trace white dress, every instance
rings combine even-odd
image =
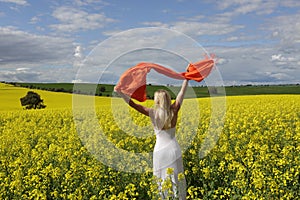
[[[178,174],[180,173],[184,174],[184,170],[183,165],[181,149],[175,137],[176,127],[165,130],[157,130],[154,125],[154,129],[156,137],[156,143],[154,148],[153,157],[153,173],[157,178],[161,178],[164,181],[168,177],[167,170],[169,168],[174,168],[174,173],[171,177],[173,189],[174,197],[178,198],[182,200],[186,199],[186,183],[185,179],[178,181]],[[167,195],[165,191],[161,191],[162,188],[160,183],[159,188],[162,197]],[[152,122],[154,122],[153,117],[151,117]]]

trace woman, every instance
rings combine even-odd
[[[153,125],[156,136],[156,143],[154,148],[153,157],[153,174],[158,178],[164,180],[170,175],[166,172],[168,168],[173,168],[173,174],[171,177],[173,189],[174,197],[181,199],[185,199],[186,195],[185,187],[185,179],[178,181],[178,173],[184,173],[181,150],[179,145],[175,137],[176,125],[179,111],[184,98],[184,97],[188,83],[188,80],[184,80],[181,89],[176,98],[175,102],[171,105],[171,98],[169,93],[165,90],[159,90],[155,92],[154,97],[154,108],[148,108],[139,104],[137,104],[133,101],[127,96],[119,92],[118,92],[124,99],[129,105],[139,112],[145,115],[150,117]],[[162,197],[166,195],[166,193],[161,191]],[[161,190],[161,186],[158,188]]]

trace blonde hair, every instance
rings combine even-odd
[[[171,109],[171,97],[168,91],[161,89],[154,93],[154,101],[155,105],[154,110],[155,108],[154,122],[158,129],[167,129],[171,128],[171,123],[173,116],[174,115],[172,110]]]

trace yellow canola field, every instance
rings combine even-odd
[[[11,85],[0,83],[0,112],[3,111],[14,111],[23,110],[23,109],[20,102],[20,98],[25,97],[28,91],[33,91],[39,94],[44,101],[44,103],[47,107],[45,108],[48,110],[67,108],[71,109],[72,107],[72,94],[64,93],[60,93],[41,90],[24,88],[18,87]],[[95,99],[95,105],[105,105],[109,103],[111,103],[104,97],[99,97],[95,98],[91,96],[85,96],[81,95],[83,99]]]
[[[132,163],[132,153],[146,153],[153,151],[155,140],[149,119],[130,109],[128,114],[128,107],[122,102],[116,102],[115,108],[111,106],[114,98],[99,97],[95,99],[95,107],[96,119],[104,135],[94,133],[97,128],[92,123],[93,119],[85,121],[88,114],[76,115],[72,109],[72,96],[68,94],[38,91],[48,108],[42,110],[22,110],[19,102],[19,98],[26,95],[27,89],[0,85],[1,104],[0,111],[0,199],[158,199],[158,193],[157,188],[152,176],[150,159],[148,164],[143,161]],[[194,108],[189,107],[192,100],[188,99],[184,101],[177,129],[178,140],[183,149],[183,156],[185,172],[187,183],[187,199],[295,199],[300,196],[299,192],[300,184],[300,95],[263,95],[259,96],[226,97],[226,116],[223,125],[213,127],[214,131],[221,130],[221,134],[216,138],[216,143],[204,158],[199,154],[211,120],[210,98],[197,99],[201,115],[196,116]],[[126,165],[145,166],[150,168],[140,173],[127,172],[120,169]],[[131,153],[127,158],[117,158],[120,149]],[[116,148],[107,149],[106,143],[113,144]],[[170,189],[170,184],[165,184],[164,189]],[[145,105],[151,106],[153,102],[149,101]],[[183,118],[185,112],[191,117]],[[84,113],[86,109],[78,111]],[[14,103],[14,98],[19,103]]]

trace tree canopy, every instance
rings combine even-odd
[[[32,91],[28,91],[27,95],[21,98],[20,97],[21,105],[26,107],[24,108],[27,109],[42,109],[46,107],[46,105],[44,105],[43,99],[41,99],[40,95]]]

